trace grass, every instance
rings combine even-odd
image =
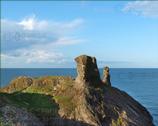
[[[31,86],[29,87],[25,90],[22,92],[33,93],[44,94],[48,93],[46,94],[51,94],[52,92],[52,90],[53,88],[49,86],[45,87],[35,86]]]
[[[15,92],[16,93],[8,94],[4,93],[2,94],[1,92],[0,96],[1,95],[7,98],[8,99],[10,104],[16,105],[26,108],[51,108],[53,104],[50,100],[50,97],[42,94],[31,93],[27,93]]]
[[[16,91],[16,92],[10,94],[6,93],[0,93],[0,98],[3,98],[4,102],[2,102],[8,104],[21,108],[25,108],[36,115],[47,116],[51,115],[52,116],[58,116],[58,113],[59,107],[63,109],[66,114],[67,114],[71,113],[74,109],[75,105],[74,105],[72,92],[73,80],[71,77],[55,76],[47,76],[43,77],[38,77],[34,78],[33,83],[32,85],[20,91]],[[54,90],[54,86],[56,85],[59,84],[60,86],[59,90],[57,90],[55,96],[53,96]]]
[[[71,87],[73,82],[71,77],[57,76],[47,76],[43,77],[38,77],[34,78],[34,82],[33,85],[32,85],[24,90],[23,92],[36,93],[47,94],[52,95],[54,91],[54,89],[53,91],[54,87],[58,84],[63,86],[61,87]]]
[[[72,97],[66,96],[61,96],[63,95],[59,96],[55,96],[54,98],[57,103],[59,103],[60,107],[64,110],[65,114],[68,115],[72,113],[74,111],[75,107],[75,103],[73,103],[73,101]]]
[[[17,92],[10,94],[4,93],[0,93],[0,98],[3,98],[4,99],[6,104],[8,104],[21,108],[25,108],[29,111],[35,114],[43,114],[47,115],[52,114],[54,116],[58,115],[57,114],[58,108],[59,110],[58,106],[52,98],[53,97],[42,94],[32,93],[26,93]]]

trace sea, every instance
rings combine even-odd
[[[138,101],[144,106],[146,107],[151,114],[153,118],[155,126],[158,126],[158,68],[152,68],[154,69],[146,68],[111,68],[110,70],[111,78],[111,82],[113,86],[118,88],[126,92],[133,97]],[[74,79],[77,75],[76,69],[70,68],[1,68],[1,87],[8,85],[11,80],[14,79],[19,76],[28,76],[32,77],[47,76],[72,76]],[[102,69],[99,69],[101,77],[102,77]]]

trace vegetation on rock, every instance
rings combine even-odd
[[[152,118],[149,112],[140,104],[126,93],[116,88],[105,85],[100,78],[95,58],[89,56],[83,55],[76,58],[78,75],[75,81],[72,77],[58,76],[48,76],[32,78],[33,77],[19,77],[11,82],[8,86],[1,89],[0,94],[0,119],[2,126],[10,125],[14,125],[37,126],[82,126],[153,126]]]

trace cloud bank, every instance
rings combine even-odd
[[[130,12],[134,14],[146,17],[151,17],[158,18],[158,1],[135,1],[133,2],[128,2],[123,9],[123,11],[128,12]]]
[[[62,53],[61,51],[55,51],[57,50],[59,46],[67,46],[71,45],[78,44],[83,41],[83,39],[79,38],[75,35],[75,31],[82,25],[84,21],[83,19],[79,18],[66,22],[51,21],[45,20],[39,20],[34,16],[26,18],[22,19],[24,20],[18,21],[3,19],[1,21],[1,51],[2,67],[7,67],[7,63],[19,64],[23,62],[24,63],[28,64],[33,63],[55,63],[55,64],[64,62],[66,58]]]

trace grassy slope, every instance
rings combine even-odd
[[[20,91],[15,92],[10,94],[4,93],[0,93],[0,99],[3,99],[3,103],[13,105],[17,107],[24,108],[38,116],[38,115],[55,117],[58,116],[58,111],[60,106],[61,107],[70,114],[70,110],[71,112],[73,107],[72,98],[71,91],[72,83],[73,85],[72,79],[64,77],[64,80],[61,85],[62,85],[58,91],[54,94],[53,86],[52,86],[54,82],[63,77],[57,76],[48,76],[46,77],[42,77],[34,78],[34,83],[37,83],[37,85],[36,84],[32,85],[25,89]],[[38,84],[39,82],[40,84],[39,86]]]
[[[10,94],[4,93],[0,93],[0,98],[3,99],[3,103],[15,106],[20,108],[24,108],[38,116],[42,115],[41,114],[49,117],[49,116],[53,117],[59,115],[57,114],[58,110],[58,106],[54,101],[51,96],[43,95],[44,94],[30,93],[26,93],[17,92]]]

